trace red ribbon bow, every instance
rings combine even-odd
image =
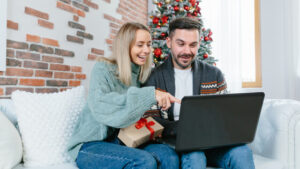
[[[154,121],[149,121],[148,123],[147,119],[143,118],[142,118],[137,122],[136,122],[135,126],[137,129],[141,129],[142,127],[146,126],[148,130],[149,130],[151,134],[150,135],[150,140],[153,140],[154,134],[154,129],[150,127],[156,124],[155,123]]]

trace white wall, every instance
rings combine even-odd
[[[300,87],[299,58],[300,33],[299,26],[300,22],[299,7],[299,2],[292,0],[261,0],[261,36],[262,58],[262,72],[263,90],[268,98],[287,98],[300,100],[300,94],[298,88]]]

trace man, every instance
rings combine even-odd
[[[189,18],[177,18],[170,23],[169,28],[169,36],[166,40],[166,42],[171,54],[165,62],[154,70],[146,84],[146,86],[154,86],[158,89],[168,92],[177,98],[181,99],[185,96],[190,95],[196,95],[219,94],[226,93],[226,83],[221,71],[215,67],[194,59],[200,46],[200,37],[201,25],[199,21]],[[211,166],[234,169],[255,169],[254,165],[252,151],[245,145],[242,146],[228,147],[213,149],[205,151],[198,151],[181,154],[181,168],[203,168],[205,169],[207,164]],[[165,128],[162,138],[163,141],[169,144],[173,144],[175,141],[177,120],[179,120],[179,116],[180,104],[175,104],[166,112],[161,112],[160,116],[156,118]]]

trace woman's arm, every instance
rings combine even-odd
[[[109,79],[111,79],[108,69],[104,63],[97,63],[92,72],[89,93],[87,101],[89,107],[95,119],[99,122],[115,128],[121,128],[126,127],[130,125],[139,120],[146,110],[147,111],[154,104],[156,103],[155,95],[155,91],[154,87],[145,87],[141,88],[135,87],[129,87],[126,93],[121,94],[117,92],[111,90],[111,85]]]

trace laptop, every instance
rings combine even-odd
[[[175,149],[179,152],[201,150],[233,145],[244,144],[252,142],[254,138],[260,114],[264,98],[264,92],[257,92],[255,93],[248,93],[228,94],[220,95],[198,96],[187,96],[182,99],[179,122],[177,130]]]

